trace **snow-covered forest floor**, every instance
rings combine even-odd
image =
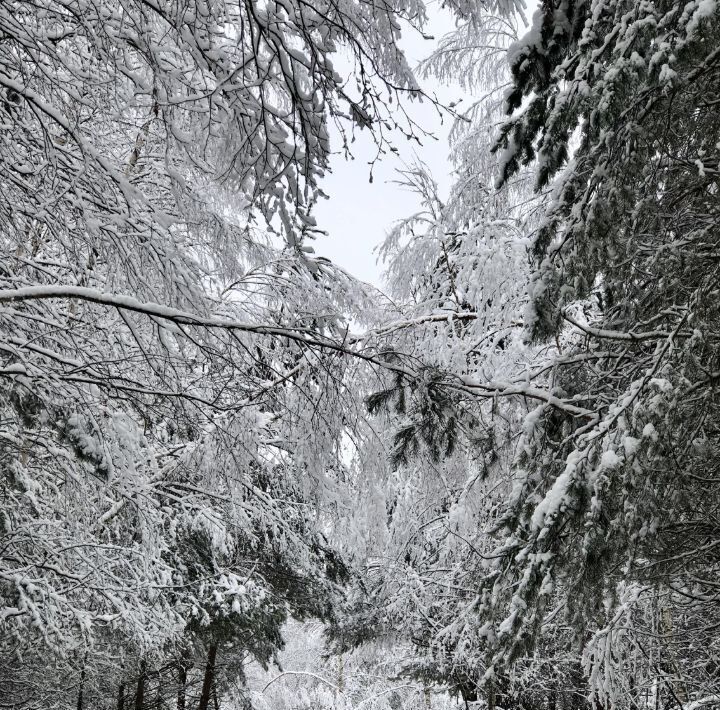
[[[0,709],[44,710],[720,710],[720,4],[715,0],[544,0],[531,9],[515,0],[198,0],[0,0]],[[352,158],[374,192],[355,184],[343,166]],[[447,152],[452,174],[438,176],[437,157]],[[378,271],[367,277],[370,246],[377,245]],[[433,50],[416,66],[417,41]],[[447,30],[430,39],[441,13]]]

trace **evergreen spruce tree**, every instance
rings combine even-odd
[[[720,565],[717,543],[720,497],[718,490],[718,317],[716,244],[720,217],[720,125],[715,112],[720,98],[720,17],[716,2],[627,2],[622,0],[566,1],[544,1],[534,15],[531,31],[509,51],[514,83],[507,95],[508,118],[496,147],[503,162],[502,184],[524,163],[537,165],[537,188],[550,187],[552,195],[533,244],[534,265],[527,316],[530,335],[540,343],[554,337],[558,349],[551,364],[555,394],[581,408],[573,417],[542,406],[527,420],[516,464],[516,487],[497,530],[502,540],[494,568],[484,582],[479,612],[494,625],[489,668],[507,668],[530,651],[559,602],[572,626],[596,699],[606,705],[633,706],[651,693],[677,704],[717,697],[718,681],[706,673],[717,654],[717,640],[708,635],[719,612],[715,587]]]

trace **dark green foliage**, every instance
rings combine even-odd
[[[717,619],[720,609],[707,584],[720,573],[720,555],[708,551],[706,520],[716,530],[720,505],[717,489],[708,488],[717,470],[719,405],[715,372],[720,369],[717,237],[720,220],[720,187],[717,166],[720,162],[720,19],[715,3],[640,2],[600,0],[590,3],[555,0],[541,3],[532,32],[510,52],[514,83],[507,107],[517,113],[503,126],[497,148],[504,148],[504,180],[523,163],[536,159],[538,188],[553,180],[552,196],[534,240],[530,324],[535,341],[564,343],[554,359],[553,386],[586,408],[586,417],[571,417],[546,409],[530,428],[515,464],[517,487],[500,521],[499,560],[484,582],[480,614],[501,630],[487,657],[499,670],[520,662],[542,638],[552,603],[560,599],[576,645],[581,649],[598,703],[639,704],[659,672],[649,659],[668,656],[668,643],[687,665],[667,662],[664,695],[693,697],[718,691],[699,668],[718,648],[700,629],[700,619]],[[631,673],[626,666],[639,653],[643,667]],[[714,650],[708,651],[692,639],[698,632]]]
[[[372,415],[385,410],[401,416],[401,423],[393,432],[394,445],[390,457],[393,468],[406,464],[422,450],[426,452],[432,462],[436,463],[454,453],[460,434],[462,417],[470,423],[471,417],[462,411],[458,398],[453,397],[446,374],[439,369],[426,367],[412,380],[397,376],[393,387],[372,394],[366,398],[366,406]]]

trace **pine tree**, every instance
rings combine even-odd
[[[498,529],[503,542],[496,552],[500,557],[484,586],[481,613],[493,622],[497,635],[489,653],[495,668],[505,668],[532,648],[559,596],[585,658],[585,667],[599,703],[632,706],[646,697],[651,686],[676,703],[717,694],[717,683],[698,670],[717,653],[716,644],[699,645],[696,637],[718,613],[711,587],[720,563],[712,540],[717,531],[716,443],[717,298],[713,245],[720,214],[717,178],[719,127],[713,108],[720,92],[719,19],[715,2],[596,2],[544,2],[536,12],[530,32],[509,51],[515,87],[507,95],[507,110],[514,113],[503,126],[498,146],[505,181],[524,163],[536,161],[538,188],[551,184],[552,196],[534,241],[529,326],[534,339],[557,338],[562,347],[551,364],[557,394],[582,408],[574,418],[545,406],[528,420],[516,468],[517,485]],[[672,647],[684,657],[686,672],[670,661],[669,648],[652,636],[661,610],[683,619],[682,629],[672,622]]]

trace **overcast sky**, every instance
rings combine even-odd
[[[380,285],[382,267],[376,263],[375,247],[380,244],[393,223],[417,210],[419,203],[416,196],[392,183],[403,161],[407,164],[415,162],[415,155],[429,166],[444,195],[448,192],[452,167],[447,158],[449,150],[447,137],[452,121],[446,115],[443,126],[435,108],[428,103],[406,102],[406,109],[425,130],[434,133],[438,140],[426,139],[421,147],[415,142],[410,143],[401,134],[395,143],[400,155],[390,155],[375,164],[373,171],[373,183],[369,183],[370,169],[368,162],[377,152],[367,130],[356,132],[356,140],[352,147],[356,160],[348,161],[341,155],[335,155],[331,163],[332,173],[326,177],[322,187],[331,199],[321,201],[316,210],[319,226],[330,234],[316,240],[315,249],[318,254],[327,257],[360,279]],[[405,31],[401,44],[413,66],[421,59],[429,55],[442,35],[452,30],[454,26],[450,14],[431,2],[428,6],[430,22],[426,30],[436,40],[425,40],[416,32]],[[423,84],[427,92],[437,94],[445,101],[460,99],[461,91],[437,86],[433,81]],[[334,148],[338,148],[340,144],[336,138]]]

